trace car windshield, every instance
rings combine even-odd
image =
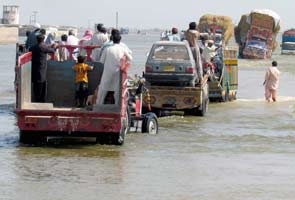
[[[186,60],[190,60],[189,53],[186,47],[185,46],[177,45],[154,45],[154,47],[152,49],[150,57],[153,60],[177,60],[181,61]]]

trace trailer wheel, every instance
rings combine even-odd
[[[235,92],[233,96],[233,100],[237,100],[237,92]]]
[[[199,116],[203,116],[201,117],[205,116],[208,110],[209,104],[209,98],[207,97],[206,96],[204,92],[203,91],[202,98],[202,104],[200,105],[201,109],[199,110],[197,110],[197,115]]]
[[[42,144],[46,142],[46,136],[41,135],[37,135],[41,133],[33,133],[30,131],[26,131],[20,130],[19,133],[19,139],[20,143],[25,144],[34,145],[38,144]]]
[[[222,95],[221,100],[223,102],[228,102],[229,100],[229,95],[227,91],[226,90],[224,95]]]
[[[147,113],[142,123],[142,133],[146,133],[154,135],[158,133],[158,123],[157,116],[153,113]]]

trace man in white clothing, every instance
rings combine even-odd
[[[208,44],[204,46],[204,47],[202,55],[206,63],[212,64],[211,63],[212,58],[217,54],[216,50],[218,49],[214,46],[214,41],[212,40],[208,40]]]
[[[265,76],[265,80],[263,84],[265,85],[265,95],[266,101],[270,102],[271,100],[272,99],[275,103],[276,99],[276,92],[278,88],[279,84],[279,78],[280,72],[277,68],[277,64],[278,65],[276,61],[273,61],[272,63],[272,67],[269,67],[266,72]]]
[[[92,60],[98,62],[99,60],[101,48],[105,43],[109,41],[108,35],[104,32],[105,28],[104,29],[103,24],[98,24],[97,27],[97,31],[93,36],[90,42],[90,45],[99,46],[101,47],[93,50],[91,56]]]
[[[120,70],[121,64],[121,60],[125,55],[127,59],[127,61],[131,61],[132,57],[126,49],[120,45],[121,36],[120,34],[116,34],[114,35],[113,36],[113,45],[104,50],[101,56],[100,61],[100,62],[104,64],[104,69],[98,91],[97,99],[96,103],[100,105],[103,104],[117,104],[119,100],[120,96],[119,93],[119,89],[121,85],[120,78],[121,68]],[[111,98],[111,103],[110,101]]]
[[[70,45],[78,45],[79,41],[79,40],[75,35],[74,31],[73,30],[69,30],[67,41],[67,44]]]

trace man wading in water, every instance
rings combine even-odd
[[[266,101],[270,102],[271,100],[272,99],[275,103],[276,99],[276,92],[278,88],[279,84],[279,78],[280,72],[277,68],[277,64],[278,65],[276,61],[273,61],[272,63],[272,67],[269,67],[266,72],[265,76],[265,80],[263,84],[265,87],[265,95]]]

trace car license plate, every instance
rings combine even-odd
[[[166,65],[165,67],[164,65],[164,71],[169,72],[174,72],[175,70],[175,66],[170,65]]]

